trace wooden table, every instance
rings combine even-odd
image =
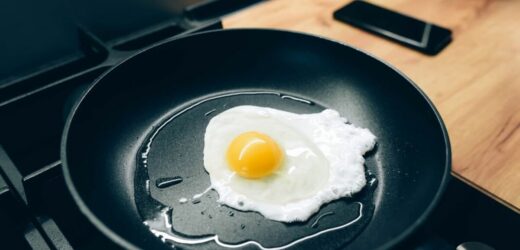
[[[259,4],[225,18],[223,22],[225,28],[254,27],[263,27],[283,29],[305,32],[331,38],[365,50],[397,67],[417,83],[432,100],[440,112],[447,126],[452,146],[453,158],[453,175],[484,192],[514,210],[520,213],[520,1],[510,0],[499,1],[481,0],[435,0],[425,1],[403,0],[379,0],[370,2],[449,28],[453,31],[454,41],[437,56],[431,57],[413,51],[334,20],[332,16],[333,11],[351,1],[331,0],[274,0]]]

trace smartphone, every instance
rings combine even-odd
[[[452,32],[448,29],[426,22],[383,8],[363,1],[354,1],[350,3],[334,12],[334,18],[338,20],[383,37],[413,49],[429,55],[434,55],[438,53],[450,43],[452,39]]]

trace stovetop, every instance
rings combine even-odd
[[[120,248],[95,228],[80,212],[73,201],[64,183],[59,155],[61,135],[65,120],[74,102],[95,79],[111,67],[140,50],[158,42],[200,31],[222,28],[218,17],[259,1],[258,0],[196,1],[183,0],[171,5],[160,4],[160,1],[121,0],[103,1],[74,0],[66,3],[60,0],[5,0],[0,5],[0,25],[3,35],[0,47],[0,140],[0,249],[115,249]],[[516,237],[520,229],[520,216],[492,199],[458,180],[453,178],[441,202],[428,222],[399,249],[438,249],[442,246],[448,244],[454,247],[464,242],[473,241],[483,242],[497,249],[510,249],[518,246]]]

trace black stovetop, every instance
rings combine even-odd
[[[0,26],[3,34],[0,45],[0,249],[111,249],[119,247],[97,230],[78,210],[66,188],[62,174],[59,153],[61,135],[65,119],[72,105],[85,89],[101,74],[114,65],[136,52],[157,42],[202,30],[218,29],[222,26],[215,18],[259,0],[204,1],[205,5],[190,0],[177,1],[177,5],[159,5],[159,1],[123,0],[102,1],[75,0],[66,3],[61,0],[4,0],[0,6]],[[516,237],[520,231],[520,216],[497,202],[453,177],[443,199],[434,213],[422,229],[400,247],[404,249],[437,249],[445,243],[455,246],[468,241],[480,241],[499,249],[513,249],[518,241]]]

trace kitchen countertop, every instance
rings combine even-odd
[[[332,16],[333,11],[350,2],[334,0],[276,0],[260,3],[223,19],[224,28],[259,27],[283,29],[310,33],[343,42],[366,51],[392,64],[408,76],[425,91],[440,112],[448,129],[452,147],[453,159],[452,174],[456,177],[489,195],[503,204],[520,213],[520,29],[520,1],[462,0],[438,0],[424,1],[402,0],[379,0],[370,2],[427,21],[449,28],[453,31],[453,42],[436,56],[427,56],[334,20]]]

